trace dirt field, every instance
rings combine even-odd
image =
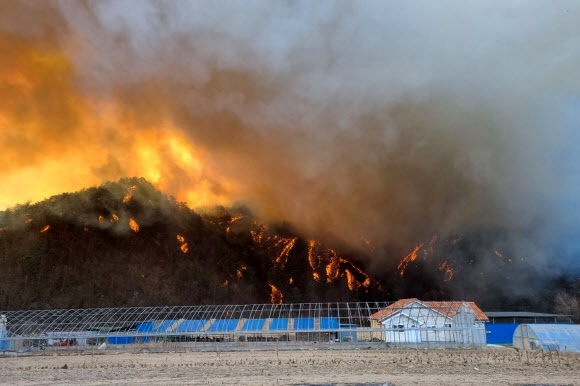
[[[326,385],[330,384],[413,385],[522,385],[539,384],[580,385],[580,354],[521,353],[512,349],[498,348],[468,350],[454,349],[407,350],[335,350],[220,352],[164,353],[112,353],[97,355],[85,355],[71,354],[0,358],[0,384],[24,385],[35,384],[49,385],[62,384],[139,384],[268,385]]]

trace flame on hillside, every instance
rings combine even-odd
[[[43,227],[40,231],[42,233],[43,233],[49,230],[50,229],[50,225],[47,225]]]
[[[136,233],[139,232],[139,224],[132,218],[130,218],[129,221],[129,225],[131,229],[132,230]]]
[[[270,300],[272,304],[282,304],[283,302],[283,295],[279,289],[275,286],[273,284],[269,284],[271,291]]]
[[[122,200],[123,203],[125,203],[129,202],[132,197],[132,196],[136,189],[137,188],[136,185],[134,185],[128,188],[126,193]]]
[[[189,249],[188,250],[188,245],[186,241],[185,243],[185,238],[182,236],[178,234],[177,236],[177,240],[180,244],[180,248],[183,253],[187,253]]]
[[[417,259],[417,255],[418,251],[422,248],[424,244],[422,243],[418,245],[413,249],[413,250],[400,261],[397,267],[400,277],[404,276],[404,272],[406,268],[409,264]]]

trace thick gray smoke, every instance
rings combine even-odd
[[[216,164],[218,173],[242,186],[236,194],[266,218],[290,220],[308,232],[322,232],[357,246],[364,236],[379,245],[393,245],[404,250],[435,232],[459,234],[466,229],[495,226],[499,231],[518,233],[526,257],[547,261],[548,247],[579,231],[577,209],[580,180],[576,148],[580,135],[580,4],[573,0],[548,2],[459,1],[343,1],[87,1],[83,2],[61,1],[4,3],[1,29],[23,40],[47,39],[62,49],[71,61],[79,94],[115,100],[135,122],[151,122],[167,115],[195,143],[207,151]],[[564,240],[568,256],[578,249],[576,244]]]

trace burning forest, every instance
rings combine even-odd
[[[15,0],[0,4],[0,218],[0,271],[6,286],[0,290],[0,308],[298,301],[365,299],[385,300],[415,296],[425,299],[471,298],[481,304],[504,304],[522,308],[531,302],[547,310],[555,294],[580,275],[577,204],[580,181],[577,150],[580,90],[577,11],[572,1],[556,5],[454,4],[452,11],[446,5],[335,2],[221,3],[142,1],[35,2]]]

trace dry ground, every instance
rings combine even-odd
[[[0,384],[23,385],[38,384],[45,385],[68,384],[96,385],[101,384],[141,384],[260,385],[317,385],[340,384],[443,385],[508,385],[537,384],[580,385],[580,354],[528,353],[502,348],[481,349],[377,350],[335,350],[212,352],[166,353],[111,353],[98,355],[54,354],[39,356],[0,358]]]

